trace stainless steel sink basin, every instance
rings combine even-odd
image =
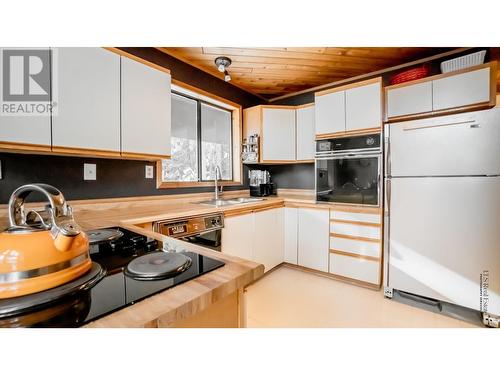
[[[249,197],[241,197],[239,198],[235,198],[230,200],[233,201],[240,203],[249,203],[263,201],[264,199],[265,198]]]
[[[262,201],[264,200],[264,198],[246,197],[239,197],[241,198],[221,199],[214,199],[206,201],[198,202],[199,204],[215,206],[217,207],[233,205],[240,204],[250,203]]]

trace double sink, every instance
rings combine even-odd
[[[214,199],[206,201],[198,202],[200,204],[213,206],[217,207],[235,205],[239,204],[252,203],[262,201],[264,200],[264,198],[246,197],[242,197],[238,198],[234,198],[222,199],[223,198],[218,199]]]

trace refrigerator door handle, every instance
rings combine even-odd
[[[470,124],[470,127],[476,127],[472,125],[478,125],[476,121],[474,120],[468,120],[464,121],[460,121],[447,123],[439,124],[426,125],[411,127],[407,127],[402,130],[405,131],[410,131],[426,129],[439,128],[439,127],[452,126],[459,125]]]
[[[386,147],[385,160],[386,172],[386,176],[391,176],[391,158],[390,149],[391,151],[390,143],[390,139],[388,138],[386,138]]]
[[[386,178],[385,181],[384,196],[385,196],[383,221],[383,245],[382,249],[383,253],[383,274],[384,296],[392,298],[392,290],[390,282],[389,268],[390,260],[390,218],[391,182],[391,178]]]
[[[390,211],[391,192],[391,179],[389,178],[386,179],[385,188],[385,208],[387,212]]]

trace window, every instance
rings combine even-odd
[[[172,107],[171,116],[171,161],[167,160],[163,169],[165,181],[198,181],[198,128],[197,101],[183,96],[173,94],[171,98]]]
[[[203,103],[201,103],[201,162],[202,180],[215,179],[215,167],[219,166],[222,180],[231,180],[232,176],[231,133],[232,133],[231,112]]]
[[[162,161],[162,181],[169,182],[192,182],[213,180],[215,176],[215,170],[218,165],[221,172],[221,179],[231,181],[233,177],[232,132],[232,111],[190,96],[178,93],[172,93],[171,152],[171,159]]]

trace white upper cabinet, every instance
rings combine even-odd
[[[423,82],[423,83],[408,85],[392,89],[387,91],[387,116],[388,118],[401,116],[409,114],[416,114],[430,112],[432,111],[432,82]]]
[[[296,156],[297,160],[310,160],[314,159],[315,153],[315,112],[314,105],[308,106],[310,107],[297,108],[296,113],[297,130],[296,133],[296,147],[297,145]]]
[[[269,108],[263,107],[262,132],[263,144],[262,157],[263,161],[292,161],[296,160],[295,149],[296,130],[295,119],[295,109]]]
[[[125,57],[121,57],[121,129],[122,153],[133,153],[160,156],[170,156],[171,112],[171,78],[169,74]]]
[[[298,208],[298,265],[328,273],[329,253],[329,210],[319,209]]]
[[[346,127],[346,131],[359,130],[364,129],[381,127],[382,121],[382,116],[381,112],[382,100],[381,81],[346,90],[345,95]]]
[[[0,116],[0,142],[4,142],[20,144],[22,146],[30,145],[33,146],[43,146],[44,149],[50,149],[51,145],[51,133],[50,114],[40,116]],[[49,51],[48,47],[46,50]]]
[[[53,75],[53,81],[58,83],[58,112],[52,117],[53,146],[120,152],[120,56],[114,53],[101,48],[55,48],[52,53],[57,57],[57,71]]]
[[[321,135],[335,133],[343,133],[351,131],[359,132],[361,130],[381,127],[382,121],[381,109],[382,103],[382,98],[381,89],[382,81],[380,77],[334,89],[334,92],[320,92],[315,95],[315,117],[316,135]]]
[[[317,95],[315,98],[315,131],[317,135],[341,132],[345,132],[345,122],[346,118],[345,113],[345,91],[339,91],[322,95]]]
[[[386,119],[396,121],[403,116],[407,119],[418,118],[420,114],[435,115],[441,115],[469,109],[474,110],[490,108],[494,106],[496,101],[495,79],[497,66],[496,61],[469,68],[464,72],[458,71],[425,78],[418,81],[386,87]]]
[[[438,110],[452,108],[486,102],[490,102],[490,67],[482,69],[438,79],[433,82],[433,110]]]

